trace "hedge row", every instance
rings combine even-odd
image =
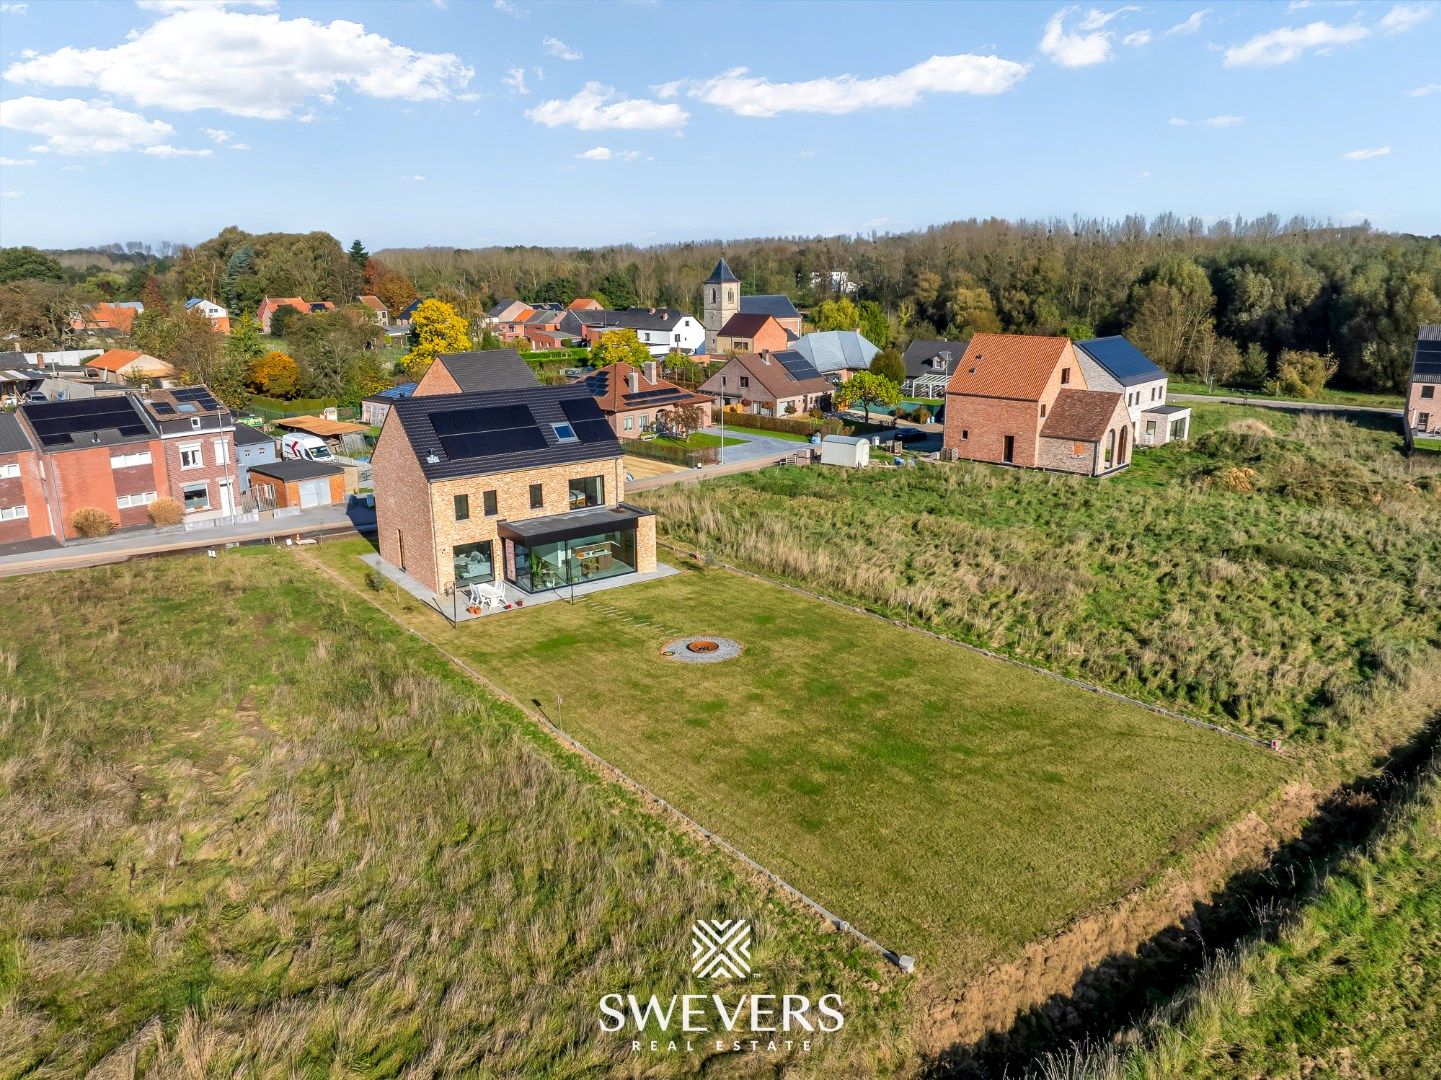
[[[794,418],[765,416],[758,414],[726,412],[726,418],[728,422],[750,429],[779,431],[808,436],[818,433],[847,435],[855,433],[856,427],[832,418]]]

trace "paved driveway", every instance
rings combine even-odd
[[[740,433],[727,427],[725,437],[745,440],[744,444],[721,447],[722,464],[729,465],[793,454],[809,448],[809,444],[784,439]],[[718,436],[722,433],[719,427],[704,428],[704,433]]]

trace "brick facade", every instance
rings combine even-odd
[[[1130,463],[1135,444],[1128,407],[1123,396],[1107,424],[1106,433],[1099,442],[1043,437],[1039,439],[1036,465],[1040,468],[1091,476],[1097,476],[1123,468]],[[1111,439],[1113,447],[1112,464],[1106,465],[1105,448]]]
[[[206,488],[206,505],[196,510],[222,511],[227,508],[222,500],[221,483],[228,482],[231,487],[230,512],[238,512],[239,486],[233,431],[198,430],[191,434],[163,439],[166,470],[170,483],[162,493],[185,506],[185,488],[196,488],[203,483]],[[198,452],[200,464],[189,467],[182,466],[182,450]]]
[[[301,481],[288,481],[253,471],[250,475],[250,486],[256,490],[257,500],[266,506],[277,508],[301,505],[300,487]],[[329,505],[343,504],[346,499],[345,476],[342,472],[326,477],[329,483]]]
[[[1070,343],[1066,342],[1060,357],[1037,399],[1018,399],[947,392],[943,447],[959,458],[1000,464],[1005,463],[1023,467],[1040,467],[1040,433],[1046,414],[1062,388],[1081,390],[1088,388],[1083,370]],[[1013,439],[1012,460],[1007,463],[1005,453],[1007,435]]]
[[[1406,419],[1413,433],[1419,435],[1441,435],[1441,384],[1417,381],[1413,381],[1410,386],[1406,408]],[[1429,392],[1430,396],[1424,396]]]
[[[420,379],[412,396],[420,396],[461,393],[461,389],[444,364],[433,362]]]
[[[26,516],[0,519],[0,544],[13,543],[52,535],[52,527],[43,487],[43,466],[40,454],[32,449],[19,452],[0,455],[0,472],[9,472],[11,466],[18,470],[19,476],[0,476],[0,508],[9,509],[25,506]]]
[[[78,535],[70,525],[75,510],[87,507],[99,508],[122,528],[149,524],[148,506],[138,505],[121,509],[118,505],[118,497],[156,492],[157,496],[168,494],[164,447],[158,439],[58,452],[45,455],[48,472],[47,497],[62,524],[64,539],[72,539]],[[149,451],[150,463],[112,469],[111,456],[140,454]]]

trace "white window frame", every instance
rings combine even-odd
[[[24,503],[10,507],[0,507],[0,521],[8,521],[13,520],[28,519],[28,506]]]
[[[186,501],[186,494],[190,491],[204,488],[206,504],[202,507],[195,507],[194,511],[207,511],[213,508],[210,497],[210,486],[208,482],[202,481],[183,485],[181,491],[181,504],[187,512],[191,512],[191,508]]]
[[[111,455],[110,461],[112,469],[119,469],[153,464],[150,449],[137,452]]]
[[[199,442],[180,444],[178,448],[180,460],[180,466],[182,470],[199,469],[204,467],[203,443]],[[197,459],[191,464],[186,463],[186,456],[193,453]]]
[[[0,464],[0,479],[11,478],[18,478],[21,474],[18,462]]]
[[[223,465],[228,464],[228,457],[227,444],[225,438],[216,438],[213,442],[214,447],[215,465]]]
[[[117,501],[117,509],[125,509],[148,505],[157,501],[158,496],[155,491],[118,496]]]

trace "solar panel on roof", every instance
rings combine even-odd
[[[574,421],[572,426],[579,439],[584,443],[614,439],[615,435],[610,423],[603,419],[598,420]]]
[[[167,402],[154,402],[151,406],[155,413],[163,415],[174,414],[175,410],[174,406]]]
[[[535,421],[530,409],[523,405],[505,405],[481,408],[463,409],[433,413],[430,422],[438,436],[455,434],[485,432],[534,425]]]
[[[537,427],[531,426],[484,432],[461,433],[440,437],[440,443],[448,458],[453,461],[463,459],[542,449],[546,446],[545,437]]]
[[[1432,376],[1441,375],[1441,340],[1425,339],[1419,339],[1416,343],[1414,353],[1413,366],[1414,374]]]
[[[777,357],[790,375],[797,380],[813,379],[821,377],[819,372],[810,361],[800,354],[777,354]]]
[[[131,437],[147,433],[147,428],[126,397],[114,398],[94,398],[32,405],[26,408],[26,415],[43,445],[53,445],[72,442],[72,435],[116,428],[122,437]]]
[[[566,417],[573,422],[595,420],[605,420],[594,397],[588,397],[567,398],[560,400],[559,404]]]

